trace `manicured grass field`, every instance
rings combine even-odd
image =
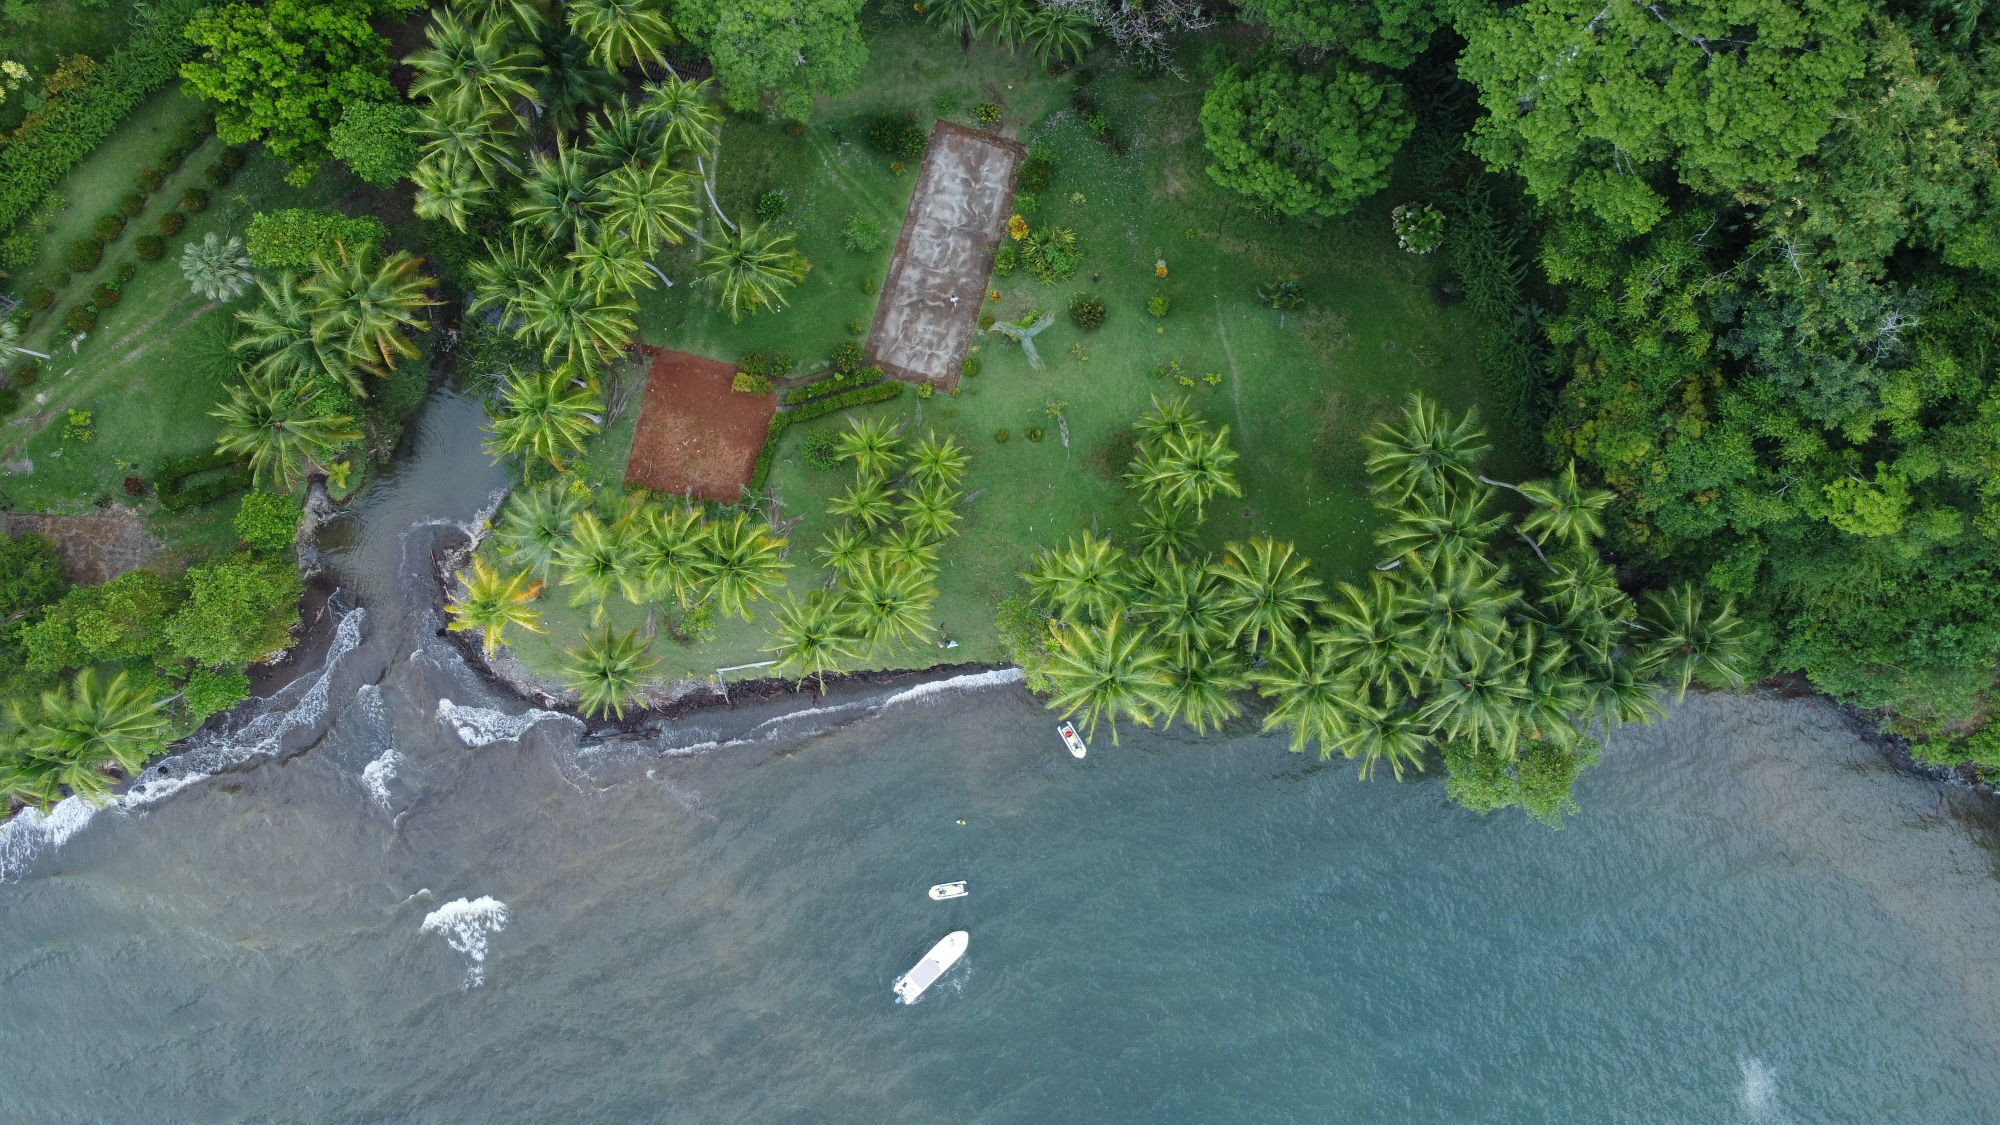
[[[1429,296],[1441,265],[1398,250],[1387,213],[1416,193],[1396,185],[1337,223],[1311,224],[1262,218],[1207,178],[1197,115],[1205,82],[1167,77],[1141,82],[1114,68],[1089,81],[1088,94],[1111,118],[1113,145],[1093,136],[1069,103],[1083,73],[1050,80],[1030,63],[981,43],[963,57],[953,40],[899,18],[870,34],[872,86],[832,105],[802,134],[732,118],[724,132],[719,179],[723,204],[741,222],[761,191],[781,188],[814,270],[786,310],[731,325],[702,290],[683,286],[646,300],[645,341],[726,359],[754,349],[815,361],[847,338],[846,324],[870,320],[874,298],[862,285],[886,275],[889,250],[862,256],[839,246],[838,229],[852,213],[870,214],[892,240],[914,182],[914,166],[899,176],[859,136],[872,112],[913,110],[924,124],[945,104],[960,121],[983,99],[1003,105],[1002,131],[1051,150],[1059,167],[1028,222],[1074,227],[1087,257],[1074,279],[1045,287],[1024,271],[991,282],[1001,297],[987,308],[1006,321],[1053,308],[1059,317],[1036,341],[1047,369],[1033,370],[1019,347],[992,333],[974,339],[982,370],[955,397],[903,398],[853,412],[897,415],[912,437],[930,429],[959,436],[973,454],[960,537],[945,545],[935,622],[962,646],[873,653],[868,663],[882,668],[1001,658],[992,607],[1014,592],[1035,549],[1087,529],[1123,538],[1137,509],[1118,482],[1131,452],[1130,424],[1155,395],[1186,393],[1212,421],[1229,426],[1244,496],[1212,506],[1202,538],[1213,547],[1254,534],[1294,540],[1327,582],[1358,577],[1374,557],[1359,435],[1419,389],[1454,407],[1484,403],[1473,324],[1462,310],[1440,308]],[[769,484],[781,520],[803,517],[791,533],[792,590],[816,588],[824,577],[812,552],[837,521],[822,510],[851,474],[808,467],[799,452],[812,429],[845,426],[841,414],[787,430]],[[711,644],[655,643],[663,674],[681,677],[762,658],[768,614],[749,625],[724,620]],[[529,667],[549,672],[586,623],[555,588],[543,598],[547,636],[521,635],[514,649]],[[1257,302],[1258,285],[1296,277],[1307,303],[1284,315]],[[1085,332],[1062,313],[1076,291],[1098,295],[1110,310],[1103,327]],[[619,629],[641,623],[646,612],[620,602],[610,614]],[[1157,371],[1177,358],[1192,387]],[[1197,41],[1182,52],[1192,67],[1211,44]],[[1168,297],[1167,316],[1148,315],[1149,297]],[[1062,402],[1069,444],[1048,409]],[[1499,470],[1513,470],[1503,434]]]

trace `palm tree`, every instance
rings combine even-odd
[[[1349,710],[1334,744],[1348,759],[1360,759],[1359,776],[1367,780],[1377,764],[1387,760],[1396,780],[1403,780],[1405,765],[1422,772],[1425,758],[1433,746],[1425,725],[1412,714],[1404,711],[1367,707]]]
[[[1584,488],[1578,483],[1575,460],[1571,458],[1563,474],[1555,478],[1529,482],[1516,489],[1537,506],[1522,520],[1521,530],[1544,546],[1551,539],[1567,543],[1578,550],[1587,550],[1591,543],[1603,535],[1602,513],[1615,498],[1611,491]]]
[[[184,248],[180,264],[182,272],[196,294],[208,300],[220,302],[232,301],[249,289],[255,279],[248,256],[244,253],[242,238],[233,236],[225,240],[219,233],[211,231],[199,242],[189,242]]]
[[[627,296],[599,298],[576,268],[544,270],[522,290],[519,306],[521,336],[541,346],[544,359],[572,363],[597,364],[608,363],[631,342],[636,332],[637,305]]]
[[[1011,49],[1017,47],[1025,34],[1033,9],[1029,0],[987,0],[977,28],[980,35],[992,34],[997,44]]]
[[[602,230],[615,231],[632,242],[642,256],[651,255],[664,245],[677,245],[693,233],[698,216],[693,177],[658,162],[641,167],[630,165],[616,168],[598,181],[600,200],[598,221]]]
[[[1492,750],[1509,759],[1514,758],[1523,736],[1530,694],[1519,650],[1493,645],[1482,645],[1450,654],[1434,683],[1432,697],[1417,714],[1419,720],[1440,729],[1447,738]]]
[[[624,66],[664,62],[664,47],[679,40],[673,28],[651,0],[571,0],[567,5],[567,20],[572,33],[590,48],[590,60],[607,70],[614,71]]]
[[[1223,585],[1222,608],[1233,621],[1229,639],[1233,645],[1247,635],[1252,652],[1260,651],[1263,643],[1288,639],[1309,620],[1319,599],[1319,581],[1306,573],[1310,561],[1295,554],[1293,544],[1256,536],[1246,544],[1230,542],[1214,571]]]
[[[736,322],[745,314],[784,308],[784,291],[804,278],[811,265],[795,248],[792,234],[771,231],[766,223],[755,226],[726,231],[717,241],[706,244],[697,268],[703,280],[719,288],[721,305]]]
[[[423,164],[432,167],[442,180],[469,182],[484,190],[503,182],[502,171],[518,176],[521,170],[513,157],[519,143],[509,119],[465,118],[447,109],[434,106],[421,111],[411,131],[420,141]]]
[[[571,136],[579,130],[588,111],[616,94],[620,87],[619,76],[595,64],[591,59],[588,45],[569,32],[567,25],[558,23],[544,30],[539,39],[545,65],[537,85],[537,102],[541,108],[539,122],[558,136]]]
[[[1028,583],[1034,600],[1055,610],[1059,617],[1070,618],[1086,616],[1105,622],[1115,617],[1123,606],[1130,586],[1124,572],[1125,553],[1106,540],[1087,532],[1075,538],[1062,550],[1044,549],[1038,552],[1030,569],[1022,575]]]
[[[563,461],[566,452],[582,452],[585,439],[601,430],[604,398],[592,381],[579,378],[565,365],[543,371],[513,374],[503,387],[500,413],[489,421],[487,428],[494,436],[484,447],[497,460],[517,453],[547,461],[559,471],[566,471]]]
[[[1229,467],[1239,456],[1228,444],[1228,426],[1216,431],[1201,430],[1162,437],[1144,447],[1127,476],[1149,500],[1192,509],[1199,521],[1208,500],[1219,494],[1242,495]]]
[[[584,152],[600,169],[607,171],[628,165],[641,166],[652,164],[663,155],[662,146],[649,123],[636,111],[621,100],[601,108],[597,120],[592,123]]]
[[[514,228],[499,242],[484,242],[485,255],[469,262],[468,268],[473,280],[472,297],[467,312],[476,315],[490,308],[502,310],[503,318],[520,316],[527,303],[526,291],[541,279],[548,261],[546,245]]]
[[[530,167],[521,184],[522,195],[510,208],[516,223],[533,228],[553,244],[570,243],[589,230],[593,217],[604,205],[600,183],[587,162],[559,138],[554,155],[541,152],[532,153]]]
[[[1099,719],[1109,717],[1114,745],[1118,742],[1117,722],[1121,716],[1150,727],[1154,713],[1165,713],[1172,694],[1164,657],[1149,645],[1142,630],[1124,628],[1115,611],[1101,627],[1078,626],[1063,630],[1060,642],[1044,669],[1053,689],[1049,706],[1070,719],[1082,713],[1088,733],[1094,738]]]
[[[535,39],[549,24],[548,4],[543,0],[454,0],[453,9],[468,15],[479,25],[483,27],[506,21],[513,23],[512,31],[524,39]]]
[[[603,623],[609,597],[631,581],[635,544],[630,524],[622,520],[606,524],[594,511],[583,511],[577,515],[571,526],[568,540],[557,548],[556,561],[562,569],[561,585],[575,587],[569,603],[576,607],[592,606],[592,624]]]
[[[152,698],[130,683],[122,670],[106,683],[93,668],[77,673],[68,691],[44,691],[32,716],[15,711],[20,751],[40,764],[47,779],[90,801],[99,803],[112,787],[105,770],[115,768],[136,775],[146,760],[162,747],[168,718],[162,713],[166,700]]]
[[[892,474],[900,462],[900,423],[881,417],[864,420],[849,416],[849,429],[839,434],[835,447],[836,456],[854,461],[861,477],[886,478]]]
[[[345,443],[359,439],[360,432],[350,428],[351,418],[342,414],[321,415],[312,407],[318,391],[309,385],[252,370],[245,372],[242,383],[227,388],[228,400],[209,412],[223,422],[215,444],[221,452],[247,458],[255,480],[276,491],[290,492],[307,472],[316,472]]]
[[[1224,593],[1212,569],[1204,563],[1192,563],[1170,555],[1148,560],[1137,579],[1128,610],[1133,621],[1144,623],[1169,653],[1177,657],[1209,653],[1227,637],[1234,622],[1223,604]]]
[[[964,476],[969,460],[961,444],[953,437],[938,438],[934,432],[927,431],[925,437],[916,443],[911,452],[908,473],[911,480],[921,487],[956,485]]]
[[[430,326],[422,320],[423,310],[440,303],[427,293],[436,280],[422,273],[422,260],[400,251],[373,262],[376,251],[367,245],[353,252],[337,242],[334,262],[315,254],[316,271],[301,290],[312,303],[316,329],[340,347],[355,365],[382,375],[393,369],[399,359],[415,357],[421,353],[405,334],[405,330],[424,331]]]
[[[1435,661],[1469,658],[1479,652],[1495,648],[1506,626],[1505,613],[1515,604],[1518,594],[1504,582],[1504,572],[1489,572],[1484,568],[1448,561],[1438,566],[1413,572],[1409,604],[1411,619]]]
[[[16,803],[35,807],[45,812],[64,798],[64,792],[54,764],[33,754],[27,739],[28,718],[18,705],[0,709],[0,807],[11,807]]]
[[[1689,686],[1695,682],[1733,688],[1744,684],[1756,641],[1755,631],[1738,616],[1733,598],[1726,599],[1719,608],[1710,608],[1704,595],[1690,584],[1679,584],[1664,592],[1648,591],[1641,618],[1651,635],[1640,645],[1640,671],[1676,685],[1675,703],[1683,702]]]
[[[535,487],[516,490],[508,499],[499,525],[494,532],[496,543],[503,558],[523,566],[528,574],[537,579],[547,578],[575,522],[588,506],[588,492],[572,481],[553,481]]]
[[[1242,714],[1236,697],[1251,685],[1243,659],[1233,652],[1213,653],[1185,647],[1166,656],[1163,668],[1167,682],[1162,708],[1163,727],[1170,727],[1175,718],[1182,718],[1198,734],[1203,734]]]
[[[660,128],[662,142],[670,152],[686,153],[699,159],[712,153],[717,143],[717,132],[722,122],[722,114],[711,99],[713,84],[709,80],[687,81],[674,75],[656,82],[647,82],[638,112],[647,120]]]
[[[1260,694],[1273,702],[1263,721],[1263,730],[1290,727],[1290,750],[1302,752],[1309,742],[1318,742],[1321,758],[1330,757],[1355,719],[1366,717],[1371,711],[1363,688],[1317,646],[1303,646],[1288,640],[1273,647],[1269,662],[1252,676]]]
[[[452,618],[447,627],[454,631],[484,630],[484,651],[489,660],[494,656],[503,640],[504,627],[512,623],[534,632],[545,632],[539,625],[540,613],[528,605],[540,596],[545,584],[524,569],[506,578],[483,558],[474,555],[471,573],[461,572],[456,576],[465,589],[446,606]]]
[[[1093,46],[1093,25],[1087,17],[1075,11],[1039,6],[1025,19],[1021,36],[1024,43],[1045,68],[1079,61]]]
[[[711,524],[710,553],[706,561],[704,573],[709,593],[722,611],[750,621],[752,616],[749,606],[755,600],[771,598],[785,583],[785,571],[791,566],[782,556],[786,540],[773,537],[767,524],[752,525],[748,516],[740,513],[732,521]]]
[[[249,372],[283,383],[311,384],[326,381],[358,395],[366,393],[355,365],[341,346],[323,331],[314,313],[315,302],[301,290],[294,275],[282,273],[275,284],[259,281],[262,303],[234,314],[244,327],[231,347],[251,357]]]
[[[451,116],[466,121],[496,118],[509,114],[516,101],[530,101],[535,97],[534,81],[541,61],[533,48],[522,44],[500,26],[490,23],[465,25],[449,7],[435,13],[426,33],[429,46],[403,60],[416,71],[410,86],[411,97],[432,100]]]
[[[827,534],[823,543],[816,553],[837,578],[845,578],[864,561],[873,548],[872,541],[866,532],[849,522],[843,522],[840,526]]]
[[[942,540],[953,533],[955,524],[962,518],[955,507],[963,494],[958,490],[947,485],[931,485],[907,491],[903,507],[904,527],[921,532],[933,540]]]
[[[1419,681],[1434,660],[1408,615],[1413,607],[1408,597],[1385,575],[1373,574],[1367,591],[1345,582],[1337,584],[1334,595],[1323,607],[1328,622],[1313,635],[1319,651],[1338,667],[1352,672],[1362,683],[1373,685],[1389,703],[1417,691]]]
[[[1472,464],[1488,447],[1471,408],[1456,423],[1440,412],[1436,402],[1419,393],[1410,394],[1400,426],[1380,422],[1363,440],[1370,453],[1365,468],[1376,479],[1375,487],[1390,495],[1441,494],[1454,485],[1475,480]]]
[[[915,642],[926,634],[928,612],[937,595],[930,570],[900,565],[879,550],[866,556],[845,579],[846,602],[854,629],[872,645],[886,645],[904,639]]]
[[[1133,423],[1143,446],[1151,446],[1167,439],[1188,436],[1205,429],[1206,423],[1200,414],[1192,408],[1190,397],[1183,395],[1175,395],[1163,400],[1154,394],[1151,398],[1151,410]]]
[[[1397,561],[1383,566],[1383,570],[1406,561],[1434,567],[1447,560],[1458,564],[1477,565],[1486,563],[1490,536],[1507,521],[1504,516],[1490,516],[1484,512],[1484,490],[1464,490],[1439,495],[1411,494],[1389,508],[1396,520],[1375,533],[1375,540]]]
[[[671,597],[685,611],[705,580],[705,570],[710,551],[710,529],[696,510],[677,504],[651,507],[643,512],[638,525],[634,563],[636,576],[646,600],[660,601]]]
[[[1184,557],[1192,553],[1195,545],[1194,532],[1196,526],[1185,509],[1165,501],[1156,499],[1142,505],[1141,518],[1132,525],[1144,556],[1149,559]]]
[[[935,569],[942,541],[923,528],[906,523],[883,539],[877,551],[899,567],[911,570],[929,571]]]
[[[567,256],[583,281],[600,301],[610,294],[630,294],[641,288],[652,288],[653,278],[638,245],[632,240],[607,230],[594,237],[579,234],[576,240],[576,249]]]
[[[562,671],[566,685],[578,694],[580,706],[586,715],[613,714],[622,721],[625,706],[636,700],[648,674],[659,662],[649,654],[650,642],[639,638],[637,628],[615,635],[607,625],[597,637],[586,636],[582,647],[566,650]]]
[[[967,47],[974,33],[982,30],[993,0],[930,0],[923,8],[926,19],[934,26],[957,38]]]
[[[824,591],[816,590],[808,593],[803,600],[793,597],[774,612],[774,627],[769,631],[776,643],[764,649],[777,657],[775,668],[781,675],[795,675],[801,685],[808,677],[815,678],[823,694],[825,674],[839,672],[845,664],[860,659],[859,644],[862,638],[853,631],[850,622],[851,610],[841,599]]]
[[[49,354],[31,350],[21,344],[21,327],[10,319],[0,320],[0,363],[10,362],[16,354],[24,354],[47,360],[51,358]]]
[[[894,491],[878,476],[862,475],[847,490],[827,503],[827,512],[858,521],[871,532],[894,519],[897,509]]]

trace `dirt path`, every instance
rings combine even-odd
[[[63,516],[28,513],[8,513],[0,516],[0,529],[10,533],[30,533],[43,535],[54,541],[74,583],[96,585],[149,564],[162,545],[148,534],[143,524],[134,513],[120,509],[97,515]]]

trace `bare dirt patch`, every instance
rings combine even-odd
[[[878,305],[868,344],[869,359],[895,378],[917,383],[929,382],[947,390],[956,386],[969,338],[981,310],[995,249],[1004,235],[1015,186],[1015,168],[1027,153],[1019,142],[942,120],[934,129]]]
[[[161,545],[148,534],[139,517],[128,511],[118,510],[103,514],[74,516],[16,513],[0,514],[0,529],[12,534],[35,533],[53,540],[73,583],[95,585],[148,565]]]
[[[723,502],[737,502],[749,483],[777,404],[777,394],[749,395],[732,390],[733,364],[666,349],[646,348],[651,360],[641,414],[628,463],[626,480],[657,491]]]

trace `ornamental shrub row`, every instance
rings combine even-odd
[[[252,483],[250,471],[237,463],[227,454],[212,449],[164,463],[155,475],[155,484],[163,509],[178,512],[212,502],[249,489]]]
[[[151,6],[155,19],[133,36],[81,85],[50,96],[45,108],[24,120],[0,155],[0,231],[10,229],[33,210],[50,188],[108,135],[139,102],[177,75],[180,64],[192,55],[195,47],[182,34],[185,23],[203,4],[203,0],[160,0]]]
[[[888,381],[877,385],[865,387],[775,414],[771,420],[766,440],[756,462],[749,488],[753,493],[761,491],[766,480],[779,443],[785,430],[791,425],[807,421],[856,406],[893,399],[901,395],[904,385],[898,381]]]
[[[855,371],[840,373],[829,378],[809,383],[786,392],[782,401],[787,405],[796,405],[855,388],[874,385],[886,377],[881,367],[867,367]]]

